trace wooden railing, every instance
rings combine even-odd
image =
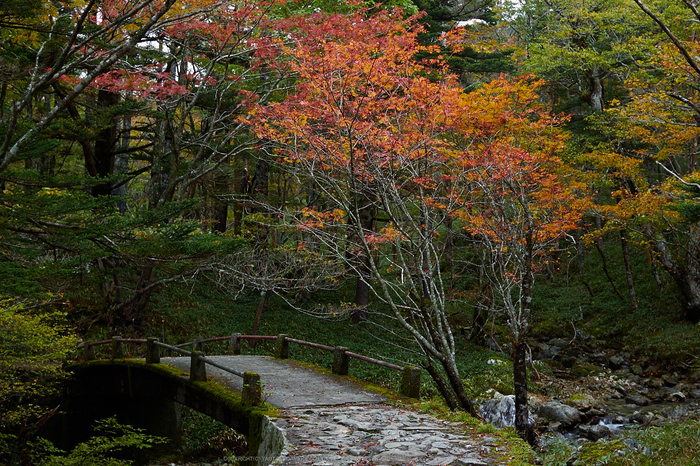
[[[352,352],[344,347],[334,347],[292,338],[283,334],[275,336],[247,335],[234,334],[233,335],[203,339],[198,339],[173,346],[162,343],[155,338],[141,339],[127,339],[116,336],[109,340],[80,343],[84,352],[85,360],[94,359],[94,347],[104,345],[111,344],[111,355],[113,359],[124,358],[122,343],[146,344],[146,363],[158,363],[160,359],[160,349],[191,356],[190,375],[191,380],[206,380],[206,368],[207,364],[243,378],[244,393],[245,403],[259,403],[261,399],[260,382],[258,374],[248,372],[243,373],[221,365],[205,357],[202,353],[204,343],[228,341],[228,353],[235,355],[241,355],[241,342],[245,340],[275,340],[275,347],[274,356],[279,359],[289,359],[289,344],[292,343],[310,347],[333,353],[332,373],[339,375],[349,375],[349,360],[353,358],[402,372],[402,378],[399,391],[401,395],[413,398],[419,398],[420,384],[420,368],[412,366],[401,366]],[[193,351],[188,351],[182,347],[193,346]],[[246,390],[251,392],[246,394]]]

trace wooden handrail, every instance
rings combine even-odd
[[[352,352],[346,351],[345,354],[350,357],[368,362],[395,370],[401,371],[405,370],[403,366],[400,366],[387,362]]]
[[[343,347],[335,347],[293,338],[283,335],[272,336],[266,335],[245,335],[235,334],[228,336],[200,339],[172,346],[158,341],[154,338],[144,339],[129,339],[115,336],[111,339],[97,342],[81,342],[78,347],[83,348],[87,359],[95,356],[92,352],[92,347],[111,343],[113,347],[113,358],[121,358],[121,343],[147,344],[147,362],[159,362],[160,357],[156,349],[154,353],[151,349],[155,346],[191,357],[190,376],[192,380],[206,380],[206,374],[205,365],[207,364],[244,379],[244,386],[246,380],[259,384],[259,375],[250,373],[244,373],[217,363],[201,354],[196,349],[201,349],[201,343],[231,340],[233,354],[240,354],[240,344],[234,346],[234,342],[242,340],[276,340],[276,357],[283,359],[288,358],[288,343],[294,343],[334,353],[333,374],[348,375],[348,358],[353,358],[395,370],[403,372],[403,378],[400,393],[417,399],[419,393],[420,375],[420,369],[412,366],[401,366],[349,351]],[[194,351],[183,350],[182,346],[196,345]],[[257,399],[258,394],[251,394],[253,398]]]
[[[403,371],[405,367],[349,351],[345,351],[347,356],[398,371]],[[332,352],[336,350],[336,347],[330,346],[289,337],[284,338],[288,342]],[[182,354],[189,355],[192,353],[180,348],[193,345],[198,341],[191,341],[175,345],[169,345],[159,342],[156,343],[159,347]],[[236,335],[237,338],[243,340],[275,340],[279,336],[261,335]],[[230,340],[232,336],[223,336],[197,340],[201,343],[224,341]],[[145,339],[137,339],[117,338],[118,342],[142,344],[147,342]],[[89,342],[89,346],[98,346],[112,343],[112,339],[95,342]],[[78,346],[79,349],[84,347],[85,342],[81,342]]]

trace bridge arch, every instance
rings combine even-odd
[[[96,420],[117,414],[120,422],[146,429],[150,434],[164,436],[177,441],[180,422],[180,411],[178,405],[185,405],[227,425],[248,438],[249,454],[243,464],[268,465],[283,451],[285,442],[283,433],[270,421],[268,416],[276,412],[259,407],[243,406],[240,395],[214,381],[191,381],[188,374],[164,364],[147,364],[141,360],[115,359],[111,360],[95,360],[72,365],[67,368],[73,375],[66,384],[62,399],[60,427],[52,430],[60,435],[59,444],[67,445],[90,436],[89,428]]]

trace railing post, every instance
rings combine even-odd
[[[234,355],[240,355],[241,353],[241,343],[240,334],[236,333],[231,336],[229,346],[229,352]]]
[[[344,347],[336,347],[333,351],[334,358],[332,366],[332,373],[339,375],[347,375],[349,370],[349,358],[347,354],[348,348]]]
[[[85,361],[94,360],[95,358],[94,349],[90,343],[89,341],[85,341],[83,351],[84,349],[84,357]]]
[[[261,404],[262,400],[262,388],[259,374],[252,372],[245,372],[243,377],[242,400],[242,404],[245,406],[257,406]]]
[[[154,337],[148,337],[146,344],[146,364],[155,364],[160,363],[160,348],[155,344],[158,340]]]
[[[289,343],[286,339],[287,335],[283,334],[279,334],[276,341],[275,354],[275,358],[280,359],[289,359]]]
[[[123,349],[121,340],[121,336],[113,336],[112,339],[111,347],[112,351],[112,359],[119,359],[123,358]]]
[[[400,395],[408,397],[418,399],[420,398],[420,376],[421,372],[420,368],[413,366],[405,366],[402,372],[403,374],[400,389]]]
[[[201,339],[198,338],[194,340],[193,349],[194,351],[203,352],[203,345]]]
[[[191,351],[190,381],[207,381],[206,370],[206,364],[202,358],[202,354],[196,351]]]

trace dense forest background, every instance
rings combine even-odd
[[[56,364],[69,355],[77,338],[162,335],[185,338],[220,331],[260,332],[268,305],[317,318],[318,328],[337,319],[352,333],[376,326],[393,335],[427,371],[449,407],[476,413],[458,363],[461,345],[496,346],[512,358],[519,432],[527,439],[527,351],[534,337],[582,330],[639,354],[675,363],[697,357],[700,314],[700,178],[697,170],[700,129],[700,7],[693,0],[426,0],[385,2],[176,0],[5,0],[0,6],[0,319],[2,353],[0,393],[3,432],[19,432],[48,410],[35,402],[63,376]],[[244,315],[251,328],[232,328],[227,317],[204,317],[212,307]]]

